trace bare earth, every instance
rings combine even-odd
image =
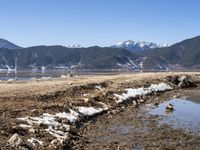
[[[65,79],[49,79],[45,81],[0,81],[0,149],[196,149],[200,148],[200,137],[197,135],[192,135],[181,130],[175,129],[169,126],[158,126],[158,118],[151,116],[145,116],[145,113],[136,108],[131,104],[117,105],[113,97],[113,93],[122,93],[125,88],[130,88],[147,87],[153,83],[157,83],[164,82],[170,84],[166,79],[167,76],[172,75],[179,75],[186,74],[190,76],[197,85],[200,80],[200,73],[196,72],[181,72],[177,73],[141,73],[129,74],[107,75],[89,75],[85,76],[69,77]],[[54,114],[65,111],[72,107],[79,106],[90,106],[95,107],[99,105],[99,101],[110,106],[109,111],[89,118],[84,118],[75,124],[69,124],[78,130],[70,133],[69,139],[61,144],[57,142],[53,143],[52,142],[55,138],[44,131],[45,126],[38,126],[34,133],[33,133],[26,129],[19,127],[20,123],[17,118],[29,116],[36,117],[41,115],[44,113]],[[181,89],[175,88],[174,90],[145,97],[145,103],[150,104],[158,103],[163,101],[164,97],[181,95]],[[19,144],[12,146],[7,142],[14,133],[17,133],[21,140]],[[41,145],[37,144],[34,145],[26,140],[32,137],[44,142]],[[122,125],[122,132],[131,132],[128,134],[121,133],[117,136],[118,133],[113,134],[115,131],[115,125]],[[95,88],[99,85],[102,89]],[[132,130],[127,130],[130,126]],[[126,126],[124,130],[124,125]]]

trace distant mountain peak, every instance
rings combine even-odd
[[[153,42],[140,41],[126,40],[127,41],[120,42],[111,46],[111,47],[116,48],[121,48],[126,49],[133,52],[138,51],[146,50],[151,49],[157,48],[166,47],[169,45],[167,44],[160,45]]]
[[[76,44],[67,46],[69,48],[84,48],[82,46],[78,44]]]
[[[21,47],[14,44],[10,42],[9,41],[2,38],[0,38],[0,48],[14,49],[21,49]]]

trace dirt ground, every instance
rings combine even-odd
[[[160,120],[163,118],[160,116],[149,115],[144,109],[146,105],[151,105],[155,103],[160,103],[164,100],[179,95],[183,94],[181,90],[176,90],[174,91],[170,91],[155,97],[151,96],[146,104],[142,104],[136,108],[132,106],[128,106],[124,108],[119,108],[115,114],[105,114],[95,120],[85,124],[83,128],[81,128],[81,134],[86,138],[86,142],[83,143],[83,145],[78,144],[76,148],[79,149],[88,149],[86,150],[94,149],[99,150],[104,149],[109,150],[113,149],[124,150],[139,150],[146,149],[171,150],[178,149],[182,150],[195,149],[200,149],[200,135],[198,134],[191,133],[182,129],[174,128],[168,124],[160,124]]]
[[[200,140],[198,136],[188,134],[180,130],[176,130],[168,126],[157,126],[158,122],[158,118],[147,116],[129,103],[118,106],[113,99],[113,93],[122,93],[127,88],[147,87],[154,83],[166,82],[166,83],[170,84],[166,79],[167,76],[187,74],[192,78],[195,83],[199,84],[200,78],[200,73],[196,72],[187,73],[183,72],[176,73],[170,72],[168,73],[141,73],[129,74],[107,75],[92,75],[71,77],[64,79],[49,79],[45,81],[0,81],[0,149],[193,149],[198,149],[200,146]],[[110,107],[109,111],[90,118],[83,119],[76,124],[71,125],[79,130],[74,134],[70,133],[71,138],[65,142],[65,146],[50,146],[53,140],[53,137],[42,130],[43,127],[38,127],[34,133],[30,133],[28,130],[20,128],[18,118],[28,116],[36,117],[46,113],[54,114],[60,112],[66,111],[69,107],[80,106],[90,106],[94,107],[98,106],[102,102]],[[165,96],[181,95],[181,90],[175,88],[175,90],[164,93],[157,93],[154,95],[150,95],[145,97],[147,103],[151,104],[158,103],[163,100]],[[20,144],[16,146],[10,146],[7,141],[11,138],[10,137],[16,133],[20,136],[21,140]],[[44,145],[40,146],[31,145],[27,143],[27,138],[34,137],[44,141]],[[125,131],[124,136],[118,136],[110,138],[115,131],[115,127],[124,124],[127,126],[122,128],[122,135]],[[131,132],[127,136],[126,132]],[[96,88],[100,86],[102,88]]]

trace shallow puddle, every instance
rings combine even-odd
[[[182,128],[189,131],[189,132],[200,133],[200,97],[196,96],[192,97],[184,97],[176,99],[172,99],[158,105],[158,107],[149,110],[149,113],[155,115],[164,116],[160,123],[162,124],[166,123],[171,125],[176,128]],[[167,105],[171,103],[172,104],[174,109],[172,110],[166,109],[166,105]]]

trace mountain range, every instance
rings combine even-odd
[[[145,57],[144,68],[147,69],[154,69],[158,70],[162,69],[167,70],[175,70],[180,69],[184,70],[191,69],[200,69],[200,36],[198,36],[193,38],[184,40],[184,41],[177,43],[169,47],[161,48],[157,48],[150,51],[143,51],[136,53],[135,54],[139,57]]]
[[[110,47],[117,48],[122,48],[128,50],[132,52],[135,52],[140,51],[153,49],[158,48],[166,47],[168,46],[167,44],[159,45],[153,42],[149,42],[141,41],[143,42],[138,41],[128,40],[126,41],[124,41],[113,45]]]
[[[0,69],[12,70],[21,69],[32,69],[36,70],[51,69],[93,69],[120,69],[152,71],[153,70],[177,70],[200,69],[200,36],[196,36],[198,37],[191,38],[167,47],[160,46],[154,43],[146,42],[135,42],[131,41],[118,44],[118,48],[114,46],[108,47],[100,47],[96,46],[92,47],[84,48],[80,46],[73,46],[69,47],[59,46],[38,46],[23,48],[5,40],[0,40],[0,65]],[[139,47],[143,47],[143,49],[133,50],[127,50],[126,48],[119,46],[120,45],[138,45]],[[4,44],[1,41],[5,41],[9,44]]]
[[[4,39],[0,39],[0,48],[14,49],[21,49],[21,47],[14,44]]]

